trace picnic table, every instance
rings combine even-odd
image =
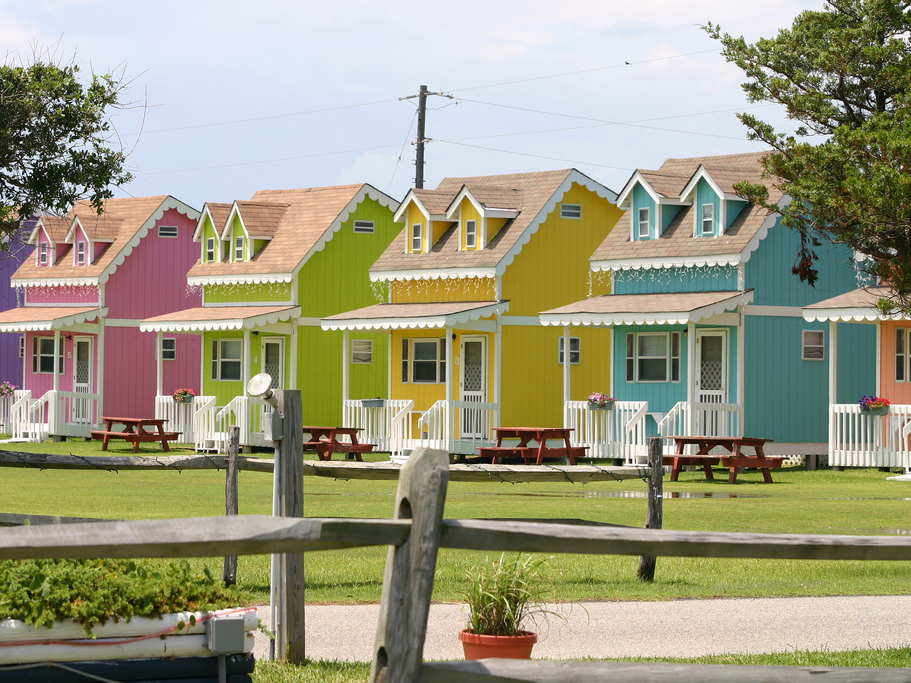
[[[105,430],[90,431],[90,436],[94,439],[102,439],[102,450],[106,452],[110,439],[121,439],[131,443],[133,454],[138,452],[139,443],[156,441],[160,442],[163,450],[169,452],[169,441],[175,441],[179,438],[180,432],[166,432],[163,427],[167,419],[148,418],[114,417],[102,416],[101,418],[106,424]],[[114,424],[122,424],[124,428],[120,431],[114,429]],[[148,428],[155,428],[154,431]]]
[[[304,450],[316,451],[320,460],[329,461],[332,453],[352,453],[358,462],[362,462],[361,454],[371,452],[375,449],[375,444],[359,444],[357,438],[357,434],[363,428],[347,427],[304,426],[302,431],[310,435],[309,440],[304,443]],[[339,436],[346,436],[351,441],[339,441]]]
[[[479,447],[480,456],[485,458],[490,457],[492,464],[496,464],[498,459],[504,457],[521,457],[526,464],[534,458],[536,465],[541,465],[545,459],[567,458],[571,465],[575,465],[575,458],[584,457],[587,447],[572,447],[570,440],[571,428],[556,428],[498,427],[494,429],[496,436],[496,447]],[[563,447],[549,447],[548,440],[563,440]],[[503,446],[503,439],[518,439],[518,444],[514,446]],[[528,446],[533,441],[538,445]]]
[[[679,473],[684,465],[702,465],[707,480],[713,480],[711,466],[720,462],[723,467],[729,468],[729,483],[733,484],[737,481],[738,468],[754,468],[762,470],[765,483],[772,483],[770,468],[780,468],[783,459],[779,457],[766,457],[764,453],[764,445],[773,439],[747,437],[684,436],[669,436],[677,445],[673,455],[663,456],[663,465],[672,465],[671,481],[677,481]],[[711,449],[721,446],[732,455],[710,454]],[[696,454],[684,454],[684,448],[688,445],[694,445],[698,448]],[[752,448],[754,452],[752,456],[742,452],[743,447]]]

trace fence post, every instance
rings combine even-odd
[[[278,402],[278,410],[283,416],[283,435],[278,448],[276,465],[279,475],[279,517],[303,517],[303,448],[302,399],[300,390],[275,390],[274,395]],[[276,592],[276,657],[300,664],[305,658],[304,619],[304,562],[302,553],[288,553],[279,556]]]
[[[663,521],[663,448],[664,442],[662,437],[649,437],[648,446],[648,457],[650,472],[648,483],[646,528],[653,529],[661,529]],[[645,581],[653,581],[656,567],[656,557],[641,556],[638,572],[639,579]]]
[[[226,487],[226,516],[237,516],[239,511],[238,490],[238,477],[237,458],[239,446],[239,430],[236,425],[230,428],[227,452]],[[235,585],[237,580],[237,556],[229,556],[224,559],[223,581],[226,586]]]
[[[419,677],[439,543],[448,478],[449,455],[445,451],[417,448],[401,470],[395,504],[394,519],[412,519],[412,526],[408,539],[400,546],[389,546],[370,679],[371,683],[415,683]]]

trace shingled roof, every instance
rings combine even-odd
[[[203,283],[211,278],[224,279],[237,278],[247,280],[265,279],[289,281],[295,270],[302,266],[313,252],[319,251],[347,219],[349,215],[364,198],[369,197],[394,209],[399,205],[392,198],[367,184],[354,184],[342,186],[259,191],[248,201],[240,201],[236,204],[251,237],[271,237],[271,242],[249,261],[242,262],[196,263],[187,275],[191,282]]]
[[[463,187],[467,187],[474,198],[488,208],[511,209],[519,212],[517,217],[508,221],[493,237],[484,249],[459,251],[457,224],[453,224],[432,247],[429,253],[413,254],[405,253],[407,231],[401,231],[370,269],[371,276],[375,279],[394,277],[397,272],[429,271],[442,271],[450,269],[468,269],[482,271],[505,268],[538,226],[555,207],[574,182],[585,186],[612,201],[616,198],[613,192],[575,169],[488,176],[445,178],[435,190],[412,190],[413,195],[433,214],[444,214]]]
[[[37,266],[34,258],[26,259],[12,277],[13,285],[27,285],[31,282],[81,282],[89,284],[99,281],[104,283],[122,259],[122,255],[128,254],[145,234],[150,226],[168,209],[175,208],[184,213],[196,211],[174,198],[166,195],[161,196],[107,199],[104,203],[104,212],[99,216],[88,201],[78,202],[65,217],[42,217],[42,223],[46,225],[51,238],[58,246],[62,244],[68,229],[76,216],[79,220],[89,238],[111,243],[89,265],[74,265],[71,254],[72,246],[57,255],[53,265]]]
[[[620,219],[616,228],[612,230],[590,259],[594,269],[631,267],[641,265],[641,260],[648,260],[658,266],[679,264],[689,259],[708,258],[741,254],[755,241],[769,216],[764,208],[751,204],[744,208],[720,237],[693,237],[693,206],[683,207],[658,239],[642,240],[630,240],[628,209]],[[659,170],[641,170],[637,173],[659,194],[668,198],[679,198],[685,187],[702,166],[724,193],[737,194],[732,186],[742,181],[765,185],[769,190],[769,201],[776,204],[783,198],[780,190],[768,179],[762,177],[761,160],[768,152],[666,160]]]

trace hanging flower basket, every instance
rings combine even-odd
[[[888,414],[891,401],[887,398],[876,396],[863,396],[859,403],[863,414],[881,416]]]
[[[185,403],[192,403],[194,398],[197,394],[195,390],[187,388],[175,390],[173,396],[174,402]]]
[[[616,399],[600,392],[595,392],[588,397],[588,408],[591,410],[612,410]]]
[[[362,407],[383,407],[384,405],[385,399],[379,398],[373,399],[361,399],[361,403]]]

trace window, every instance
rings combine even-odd
[[[226,340],[213,340],[212,351],[212,379],[219,381],[240,381],[242,377],[242,340],[234,339]]]
[[[23,335],[19,337],[19,358],[25,358],[25,336]]]
[[[904,382],[908,381],[908,359],[907,342],[908,330],[900,328],[896,330],[896,348],[895,378],[896,382]]]
[[[638,229],[637,236],[642,239],[646,239],[650,237],[650,210],[648,207],[638,208]]]
[[[244,236],[236,236],[235,239],[235,251],[234,258],[235,262],[242,262],[244,259]]]
[[[412,244],[412,253],[420,253],[422,250],[422,223],[417,223],[412,226],[411,242]]]
[[[172,226],[158,225],[158,238],[178,238],[178,226]]]
[[[811,330],[804,330],[802,337],[802,360],[816,360],[820,361],[825,360],[825,340],[823,331]]]
[[[701,235],[714,235],[714,212],[715,204],[702,204],[702,222]]]
[[[409,352],[410,348],[410,341],[407,337],[402,340],[402,383],[408,383],[410,375],[409,368],[409,360],[410,356]]]
[[[561,218],[568,219],[581,219],[582,209],[581,204],[561,204]]]
[[[163,338],[161,344],[161,356],[162,360],[176,360],[176,338]]]
[[[477,247],[477,225],[475,220],[467,220],[465,226],[465,245],[467,249],[473,249]]]
[[[372,364],[373,348],[373,340],[352,340],[352,345],[351,364]]]
[[[54,338],[35,336],[33,339],[33,372],[41,374],[54,374]],[[63,374],[64,368],[63,340],[62,337],[57,351],[58,369],[58,374]]]
[[[79,265],[84,265],[86,262],[86,241],[78,241],[76,244],[76,263]]]
[[[215,262],[216,258],[215,238],[208,238],[206,241],[206,248],[205,261],[210,263]]]
[[[416,383],[440,383],[445,381],[446,366],[445,349],[445,339],[412,339],[411,382]]]
[[[354,233],[369,234],[373,234],[375,231],[375,226],[374,221],[362,220],[355,220],[353,225],[353,229]]]
[[[680,382],[680,366],[681,348],[679,332],[658,332],[656,333],[627,333],[626,338],[627,382]]]
[[[39,265],[47,265],[48,261],[48,242],[41,242],[39,246]]]
[[[570,337],[570,365],[580,364],[580,350],[581,346],[581,342],[580,338]],[[559,337],[558,352],[558,363],[562,365],[564,362],[564,336]]]

